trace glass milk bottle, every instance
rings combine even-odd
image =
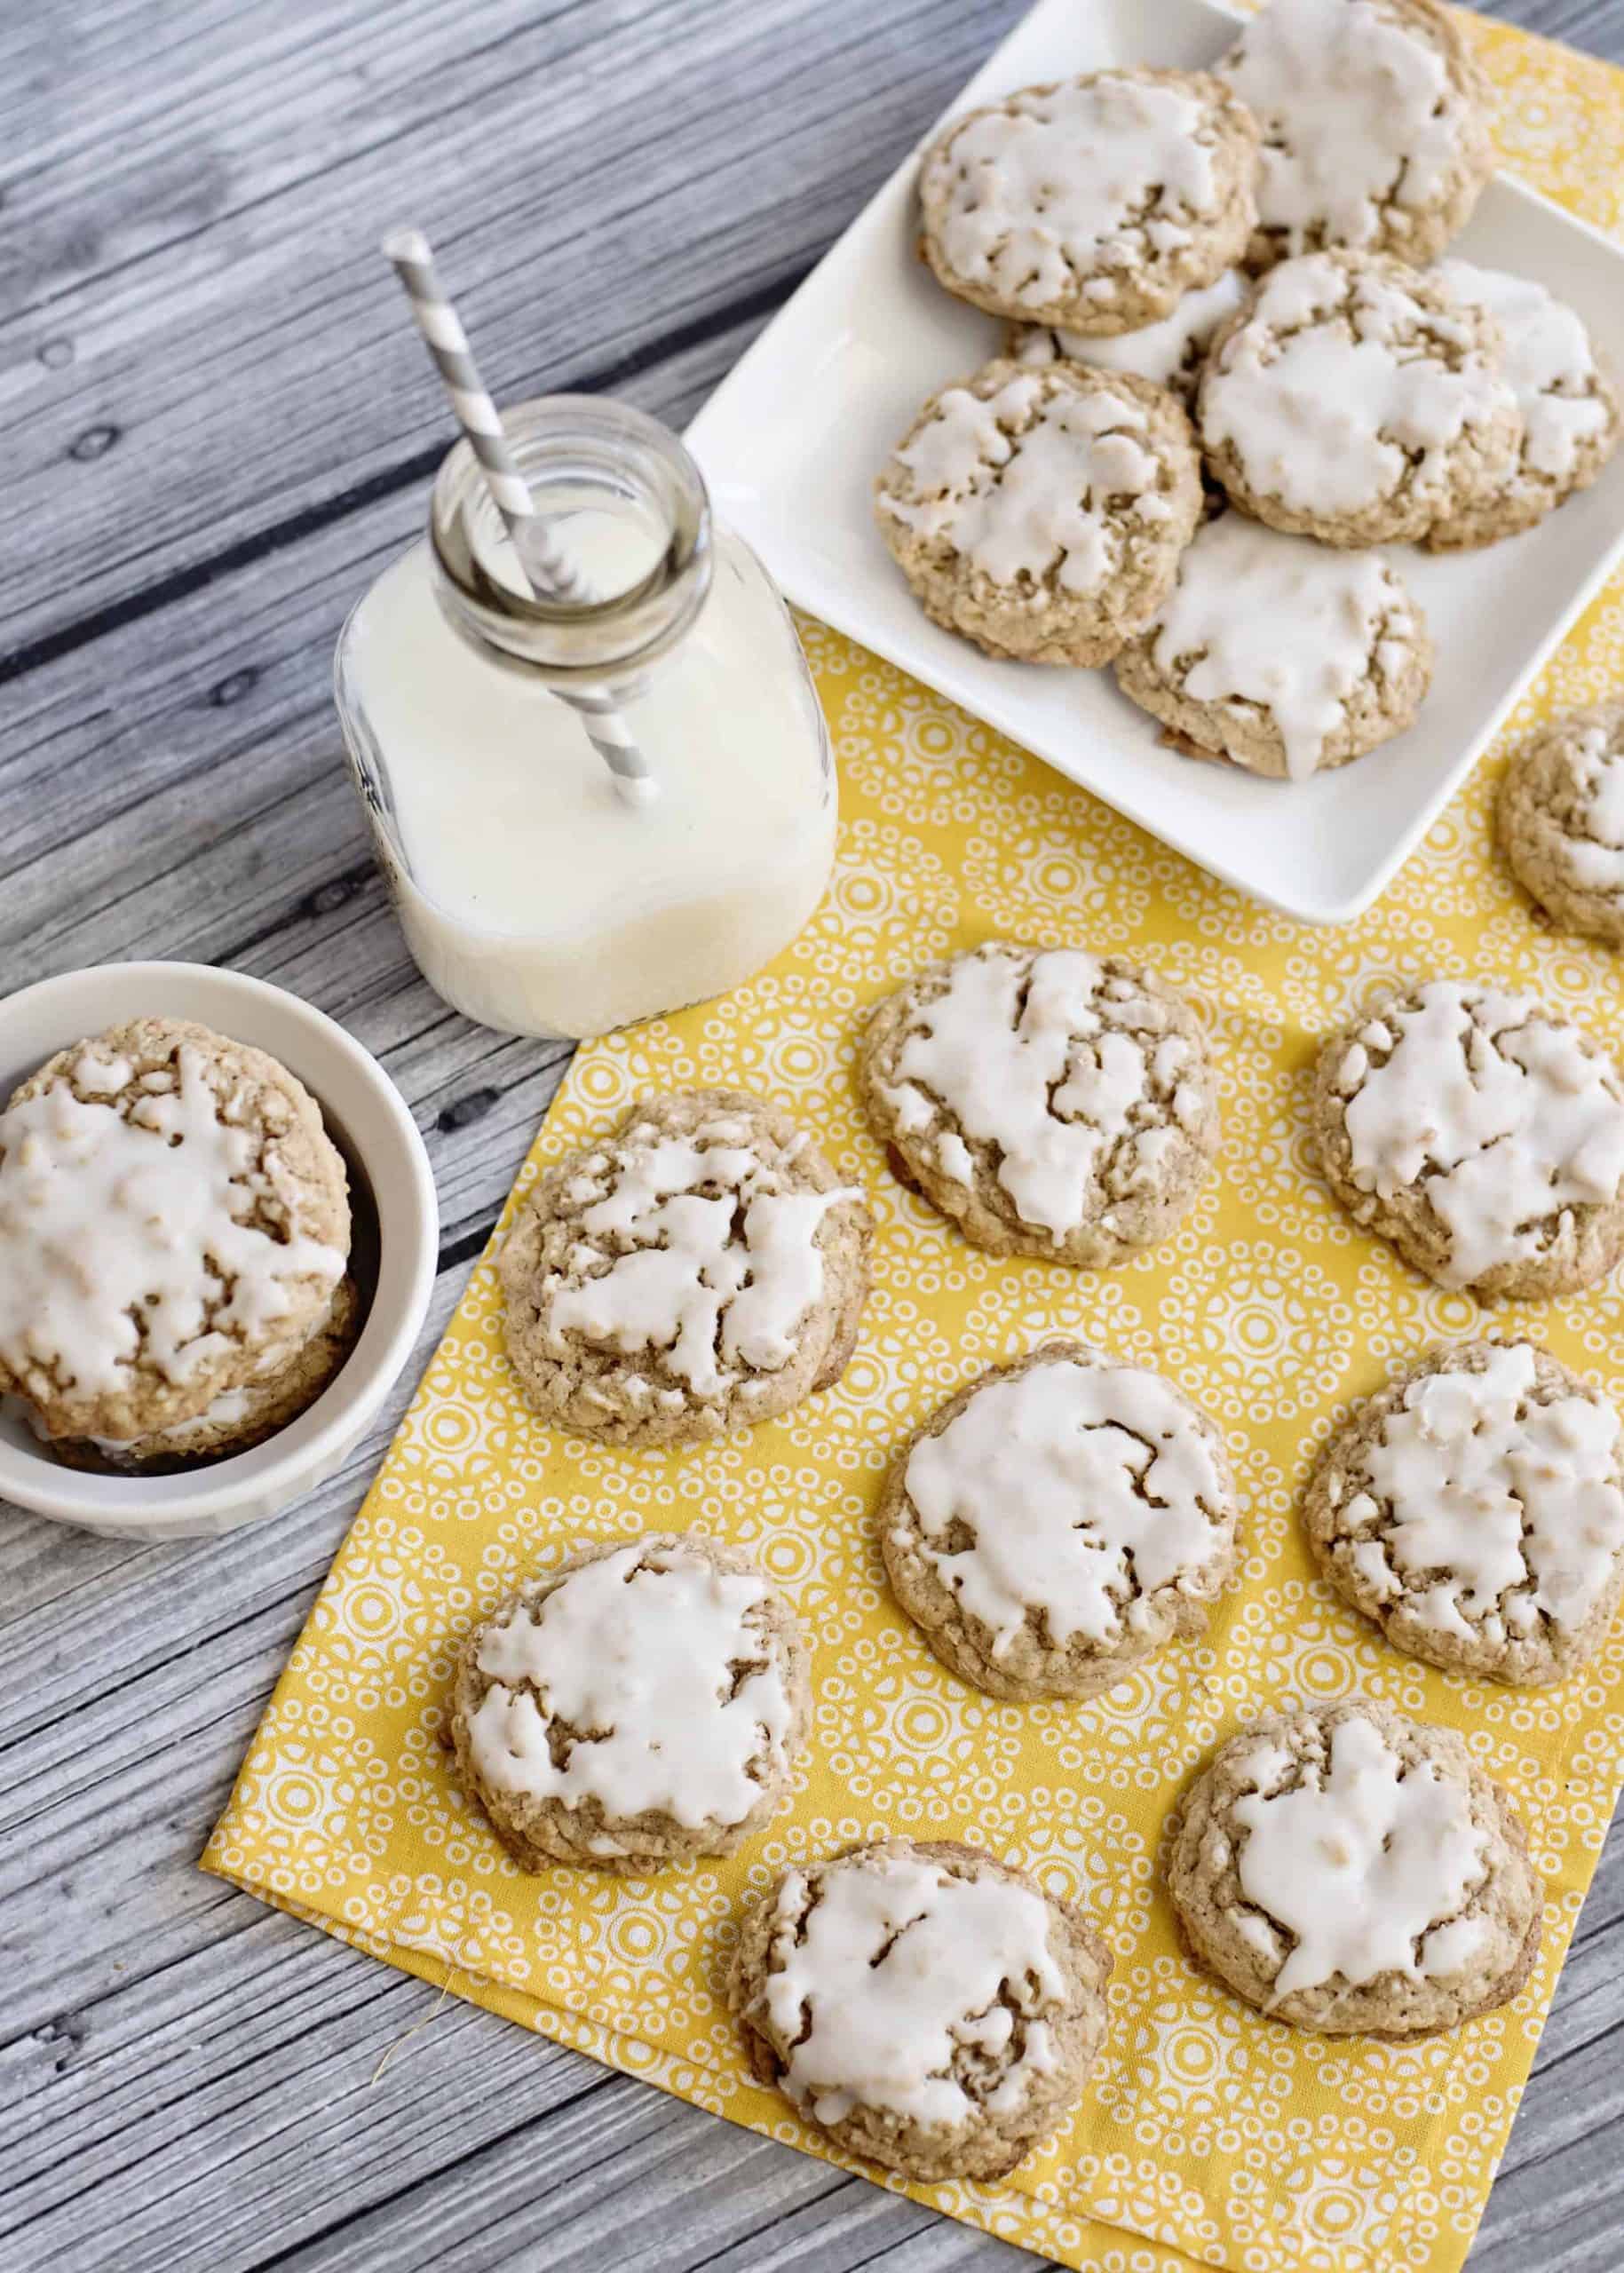
[[[832,865],[836,814],[836,780],[818,700],[787,609],[750,549],[712,518],[701,474],[679,440],[649,416],[609,400],[565,395],[517,406],[503,422],[548,535],[590,583],[590,599],[533,597],[469,444],[454,447],[435,479],[426,539],[384,571],[353,610],[339,639],[337,702],[355,776],[408,943],[425,978],[448,1002],[485,1026],[526,1035],[579,1039],[730,990],[763,966],[803,927],[820,899]],[[650,770],[646,802],[622,796],[568,696],[610,705]]]

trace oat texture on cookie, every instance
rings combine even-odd
[[[1028,89],[952,122],[927,153],[920,172],[924,254],[946,289],[994,313],[1099,336],[1123,333],[1169,315],[1183,295],[1211,285],[1244,252],[1253,225],[1256,127],[1226,84],[1206,75],[1120,68]]]
[[[1121,958],[994,942],[927,970],[875,1008],[864,1037],[862,1071],[868,1111],[905,1174],[978,1246],[1096,1267],[1116,1262],[1171,1233],[1208,1172],[1219,1140],[1216,1075],[1192,1005],[1163,979]]]
[[[1297,780],[1351,760],[1405,730],[1414,717],[1431,675],[1431,648],[1422,616],[1393,565],[1381,553],[1331,549],[1272,530],[1233,511],[1206,523],[1181,558],[1176,587],[1149,627],[1117,655],[1113,668],[1123,692],[1197,749],[1258,772]]]
[[[929,400],[876,484],[875,516],[891,552],[932,618],[994,653],[1045,662],[1086,664],[1105,661],[1160,603],[1201,509],[1199,464],[1187,417],[1166,391],[1129,375],[1099,372],[1062,361],[1037,369],[999,360]]]
[[[790,1117],[740,1091],[687,1091],[645,1101],[615,1132],[548,1171],[511,1230],[500,1260],[509,1352],[525,1392],[541,1415],[582,1435],[648,1445],[689,1440],[770,1418],[837,1377],[850,1355],[867,1283],[869,1218],[860,1191],[844,1184]]]
[[[1257,231],[1248,256],[1256,267],[1284,257],[1339,245],[1395,254],[1419,266],[1433,259],[1464,224],[1493,167],[1486,83],[1448,11],[1429,0],[1274,0],[1241,33],[1217,68],[1256,116],[1262,132]]]
[[[216,1397],[247,1382],[264,1359],[290,1355],[324,1312],[345,1266],[350,1232],[345,1172],[313,1100],[290,1073],[264,1054],[192,1024],[148,1018],[64,1049],[17,1090],[0,1119],[0,1385],[27,1398],[49,1436],[129,1438],[196,1417]]]
[[[1552,718],[1515,753],[1501,780],[1496,808],[1498,836],[1517,879],[1557,925],[1615,945],[1624,943],[1624,699],[1616,699]]]
[[[1400,2039],[1437,2033],[1506,2001],[1522,1987],[1536,1955],[1543,1897],[1522,1827],[1503,1792],[1475,1765],[1462,1738],[1451,1730],[1419,1725],[1362,1699],[1266,1718],[1230,1738],[1192,1788],[1176,1825],[1168,1881],[1188,1946],[1199,1961],[1258,2008],[1302,2029]]]
[[[1096,337],[1048,326],[1017,321],[1008,327],[1004,354],[1025,366],[1041,366],[1058,360],[1078,360],[1098,368],[1133,374],[1170,389],[1187,408],[1191,407],[1208,349],[1217,330],[1241,309],[1248,297],[1248,286],[1241,271],[1231,268],[1208,286],[1186,293],[1165,319],[1111,337]]]
[[[1587,1287],[1608,1274],[1624,1247],[1624,1082],[1612,1061],[1576,1026],[1525,994],[1437,979],[1394,999],[1331,1039],[1318,1063],[1314,1116],[1322,1161],[1333,1189],[1358,1220],[1391,1239],[1407,1260],[1445,1287],[1490,1295],[1546,1295]]]
[[[1524,429],[1516,393],[1501,371],[1501,334],[1491,315],[1455,298],[1438,279],[1386,257],[1340,250],[1311,254],[1280,263],[1264,278],[1249,307],[1217,336],[1200,383],[1197,416],[1208,465],[1239,506],[1275,527],[1349,548],[1425,536],[1433,525],[1472,511],[1495,494],[1514,470]]]
[[[1078,1913],[1009,1866],[972,1847],[893,1839],[786,1873],[744,1926],[729,1985],[759,2073],[849,2150],[922,2179],[1001,2176],[1055,2126],[1076,2099],[1104,2034],[1108,1953]]]
[[[693,1855],[728,1853],[768,1816],[784,1789],[806,1719],[806,1648],[792,1612],[744,1555],[705,1537],[659,1534],[595,1548],[521,1589],[479,1627],[463,1648],[454,1685],[452,1733],[464,1776],[516,1860],[529,1869],[562,1860],[630,1873],[661,1868]]]
[[[1173,1384],[1153,1372],[1074,1342],[1050,1342],[1010,1366],[980,1375],[920,1427],[895,1463],[875,1518],[883,1556],[897,1597],[949,1668],[999,1697],[1088,1696],[1113,1685],[1175,1634],[1199,1632],[1233,1569],[1237,1514],[1235,1490],[1219,1433]]]
[[[1525,424],[1519,458],[1509,479],[1475,509],[1435,524],[1425,539],[1430,550],[1454,550],[1492,543],[1533,526],[1567,497],[1591,484],[1616,447],[1621,429],[1620,400],[1612,377],[1599,362],[1580,316],[1537,281],[1450,257],[1438,264],[1434,274],[1459,301],[1488,313],[1500,325],[1504,339],[1504,374],[1517,395]]]
[[[1526,1686],[1564,1680],[1588,1658],[1604,1636],[1624,1586],[1624,1459],[1619,1415],[1601,1393],[1530,1343],[1479,1342],[1435,1351],[1355,1412],[1326,1445],[1309,1484],[1303,1516],[1320,1568],[1346,1599],[1376,1623],[1392,1644],[1445,1669]]]

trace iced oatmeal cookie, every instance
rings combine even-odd
[[[1525,425],[1520,455],[1510,479],[1474,509],[1433,525],[1425,540],[1430,550],[1457,550],[1493,543],[1534,525],[1571,495],[1590,486],[1617,447],[1621,429],[1621,402],[1611,376],[1599,361],[1580,317],[1536,281],[1449,258],[1432,272],[1458,301],[1487,313],[1500,325],[1504,339],[1504,375],[1517,394]]]
[[[289,1354],[326,1311],[346,1263],[350,1235],[346,1172],[313,1098],[291,1073],[265,1054],[192,1023],[152,1018],[136,1020],[61,1051],[17,1089],[0,1118],[0,1388],[25,1398],[50,1437],[139,1437],[196,1418],[217,1397],[247,1383],[267,1357]]]
[[[1052,664],[1090,665],[1105,661],[1160,606],[1202,509],[1200,465],[1188,418],[1168,392],[1137,377],[1059,361],[1038,369],[999,360],[930,398],[876,483],[875,514],[886,543],[931,618],[995,655]]]
[[[1449,11],[1431,0],[1276,0],[1239,35],[1217,68],[1257,119],[1264,138],[1257,191],[1258,226],[1248,257],[1255,268],[1291,255],[1341,245],[1397,255],[1418,266],[1432,260],[1463,226],[1493,168],[1488,83]]]
[[[775,2087],[845,2150],[923,2182],[1002,2177],[1057,2128],[1076,2103],[1105,2034],[1110,1952],[1078,1908],[1052,1896],[1018,1869],[974,1846],[896,1838],[850,1849],[828,1861],[790,1868],[744,1918],[727,1987],[757,2080]]]
[[[1186,409],[1191,408],[1208,349],[1217,330],[1246,304],[1250,286],[1240,271],[1231,268],[1210,285],[1184,295],[1168,315],[1154,324],[1109,337],[1092,337],[1053,327],[1014,321],[1006,327],[1004,356],[1031,368],[1059,360],[1074,360],[1103,369],[1132,374],[1168,388]]]
[[[1318,1059],[1311,1116],[1319,1154],[1331,1189],[1357,1221],[1391,1240],[1406,1261],[1443,1286],[1487,1297],[1544,1298],[1592,1286],[1610,1273],[1624,1248],[1624,1081],[1612,1060],[1580,1029],[1527,994],[1438,979],[1393,998],[1332,1036]]]
[[[1559,927],[1616,945],[1624,944],[1624,697],[1554,718],[1517,750],[1501,779],[1495,812],[1499,836],[1517,879]]]
[[[1160,322],[1186,293],[1206,288],[1239,260],[1253,232],[1258,129],[1225,83],[1203,74],[1115,68],[1025,91],[953,120],[923,156],[920,181],[924,257],[947,290],[994,314],[1103,337]]]
[[[1457,300],[1438,280],[1383,256],[1332,250],[1281,262],[1263,279],[1251,303],[1215,340],[1200,381],[1197,418],[1208,466],[1237,505],[1278,529],[1350,548],[1425,537],[1431,527],[1477,511],[1513,473],[1524,428],[1516,393],[1501,371],[1501,335],[1492,315]]]
[[[355,1280],[346,1274],[335,1290],[328,1310],[306,1339],[290,1352],[271,1351],[247,1382],[218,1396],[199,1415],[157,1432],[128,1439],[73,1437],[50,1440],[53,1454],[67,1466],[95,1471],[110,1468],[129,1472],[165,1473],[248,1451],[284,1428],[312,1405],[337,1376],[353,1350],[361,1322],[361,1300]]]
[[[1173,1824],[1168,1886],[1189,1955],[1252,2007],[1297,2029],[1398,2041],[1436,2035],[1510,2001],[1526,1983],[1538,1956],[1544,1891],[1520,1820],[1507,1793],[1477,1766],[1455,1731],[1413,1723],[1377,1704],[1352,1699],[1260,1718],[1224,1744],[1188,1792]]]
[[[1308,1538],[1327,1580],[1396,1647],[1444,1669],[1515,1685],[1544,1685],[1567,1679],[1604,1639],[1624,1588],[1624,1455],[1619,1415],[1598,1390],[1532,1344],[1482,1342],[1434,1350],[1356,1410],[1324,1448],[1310,1479],[1303,1512]]]
[[[644,1448],[692,1441],[772,1418],[838,1379],[851,1354],[867,1289],[870,1219],[860,1192],[842,1186],[832,1168],[788,1115],[748,1094],[717,1089],[654,1096],[634,1106],[616,1131],[548,1168],[513,1220],[499,1260],[508,1350],[524,1395],[542,1419],[584,1437]]]
[[[1204,525],[1181,558],[1175,589],[1153,622],[1113,659],[1117,683],[1129,698],[1164,724],[1178,744],[1256,772],[1295,780],[1348,762],[1405,731],[1413,720],[1430,683],[1433,653],[1423,618],[1393,566],[1379,553],[1338,550],[1279,533],[1232,511]]]
[[[810,1656],[804,1631],[789,1605],[741,1551],[701,1534],[659,1534],[594,1547],[521,1588],[480,1623],[463,1643],[454,1675],[449,1727],[461,1776],[516,1863],[531,1872],[561,1862],[639,1876],[703,1855],[726,1855],[765,1825],[781,1802],[805,1734],[810,1707]]]
[[[1089,1269],[1117,1263],[1172,1235],[1210,1170],[1220,1141],[1216,1076],[1194,1008],[1182,993],[1151,971],[1121,958],[995,942],[925,968],[872,1011],[862,1046],[861,1076],[869,1114],[900,1176],[952,1218],[970,1242],[997,1255],[1027,1254]]]
[[[918,1428],[894,1463],[875,1517],[881,1550],[895,1596],[948,1668],[1000,1699],[1084,1698],[1113,1687],[1175,1635],[1199,1634],[1234,1571],[1238,1510],[1235,1488],[1220,1432],[1176,1387],[1155,1373],[1073,1342],[1050,1342],[1013,1365],[981,1374]]]

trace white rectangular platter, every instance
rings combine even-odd
[[[872,480],[925,395],[994,353],[1002,327],[945,294],[916,256],[913,152],[762,335],[695,419],[687,437],[722,514],[752,543],[791,599],[928,683],[1218,875],[1293,915],[1331,923],[1358,915],[1396,873],[1580,611],[1624,554],[1624,452],[1593,487],[1530,533],[1477,553],[1438,558],[1396,547],[1400,568],[1426,613],[1438,651],[1434,685],[1412,729],[1357,763],[1297,784],[1268,781],[1159,748],[1156,725],[1119,694],[1110,670],[1080,671],[994,661],[927,622],[890,559],[871,518]],[[1208,65],[1233,37],[1236,17],[1200,0],[1041,0],[963,91],[954,111],[1033,83],[1124,62],[1187,67]],[[1535,276],[1580,311],[1602,354],[1624,370],[1624,249],[1504,175],[1490,185],[1454,251],[1476,263]]]

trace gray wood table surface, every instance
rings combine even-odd
[[[146,954],[229,964],[289,987],[341,1020],[392,1073],[430,1144],[445,1241],[430,1324],[386,1415],[341,1476],[293,1513],[218,1545],[122,1546],[0,1509],[0,2267],[195,2273],[505,2268],[1018,2273],[1023,2254],[454,2002],[202,1876],[194,1866],[268,1693],[556,1083],[566,1052],[486,1034],[440,1005],[406,956],[343,768],[328,673],[342,615],[379,566],[417,534],[447,420],[375,247],[385,225],[409,217],[434,231],[499,396],[609,389],[680,424],[1020,11],[1019,0],[3,0],[0,20],[0,992],[75,966]],[[1475,2273],[1617,2273],[1624,2254],[1624,1840],[1615,1831],[1584,1914],[1472,2262]],[[1624,59],[1624,0],[1513,0],[1500,13]],[[384,2051],[427,2019],[379,2079]]]

